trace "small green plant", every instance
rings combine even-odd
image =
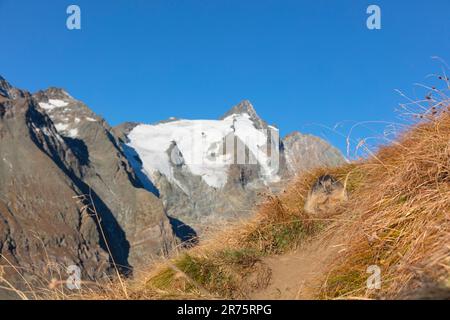
[[[218,255],[220,260],[221,260],[226,264],[233,265],[238,267],[245,268],[253,266],[256,262],[260,260],[261,254],[259,251],[253,248],[248,248],[234,249],[228,248],[221,251]]]
[[[360,270],[350,270],[344,273],[336,273],[331,276],[327,279],[326,288],[320,293],[319,298],[326,299],[338,297],[342,297],[351,293],[355,294],[356,292],[364,289],[367,278],[367,274]]]
[[[165,268],[161,271],[155,276],[151,279],[151,284],[155,287],[159,289],[165,289],[173,285],[176,274],[176,272],[172,269],[168,267],[166,268]]]
[[[238,287],[238,283],[235,282],[231,273],[222,266],[221,267],[220,261],[214,259],[197,257],[186,253],[182,257],[175,261],[175,265],[195,282],[199,285],[204,287],[212,293],[223,294],[228,296],[233,289]]]
[[[319,222],[314,222],[306,224],[300,217],[294,217],[290,220],[281,222],[269,223],[261,227],[246,235],[243,242],[259,250],[261,255],[280,254],[295,248],[306,238],[312,235],[322,228],[323,224]]]

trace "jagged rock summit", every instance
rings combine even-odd
[[[128,261],[131,265],[137,265],[148,261],[152,256],[169,250],[172,239],[170,223],[165,214],[161,201],[152,193],[146,190],[127,159],[124,151],[119,141],[106,121],[97,115],[83,103],[75,99],[62,89],[51,88],[44,91],[37,92],[33,97],[49,116],[58,132],[77,157],[82,166],[80,178],[88,184],[99,196],[112,213],[125,234],[126,240],[129,246]]]
[[[262,129],[267,128],[267,123],[261,119],[254,108],[254,107],[250,101],[245,99],[241,101],[241,102],[234,106],[221,117],[220,118],[220,119],[224,119],[232,115],[240,115],[247,114],[257,129]]]
[[[20,289],[25,279],[29,282],[41,282],[56,272],[65,273],[66,266],[75,265],[81,268],[84,279],[95,280],[110,273],[113,262],[126,274],[130,273],[133,267],[146,263],[156,255],[169,251],[175,240],[169,220],[159,199],[145,189],[128,162],[117,138],[105,121],[96,115],[86,106],[73,98],[62,89],[51,88],[33,95],[13,87],[2,77],[0,84],[0,264],[3,276],[12,281]]]

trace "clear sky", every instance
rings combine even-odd
[[[450,0],[391,0],[387,1],[333,0],[105,0],[43,0],[39,1],[0,0],[0,73],[15,86],[34,91],[51,86],[63,87],[114,125],[125,121],[152,122],[174,116],[182,118],[217,118],[242,99],[249,99],[263,119],[279,127],[283,135],[295,130],[320,135],[345,151],[345,137],[323,128],[343,123],[337,130],[345,135],[353,123],[364,121],[398,121],[394,110],[402,99],[393,89],[401,89],[414,96],[414,83],[426,81],[426,75],[440,71],[441,65],[430,57],[438,55],[450,64]],[[81,30],[67,30],[66,25],[66,9],[71,3],[81,7]],[[369,30],[366,26],[366,9],[372,3],[381,7],[381,30]],[[369,135],[373,132],[361,130],[352,137]]]

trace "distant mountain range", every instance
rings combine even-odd
[[[279,191],[293,175],[318,166],[336,166],[345,161],[340,152],[320,138],[295,132],[280,140],[278,128],[269,125],[259,117],[249,101],[240,102],[218,120],[194,120],[172,119],[153,124],[125,123],[114,128],[85,105],[61,89],[51,88],[33,94],[13,87],[0,76],[0,266],[3,275],[14,283],[37,282],[48,279],[54,270],[77,264],[82,270],[84,279],[94,280],[109,274],[114,262],[125,273],[148,262],[157,255],[166,254],[176,245],[184,241],[193,241],[208,228],[228,220],[248,217],[263,193]]]
[[[198,231],[233,218],[240,218],[248,216],[260,193],[276,191],[286,184],[286,180],[298,173],[319,166],[333,166],[341,164],[344,160],[339,151],[324,141],[316,137],[295,132],[280,141],[278,129],[269,125],[259,117],[251,103],[245,99],[230,110],[218,120],[193,120],[171,119],[150,125],[133,123],[127,123],[115,128],[117,135],[122,138],[127,156],[135,171],[144,175],[144,179],[151,182],[153,186],[147,190],[157,190],[167,213]],[[175,232],[184,238],[183,232]]]

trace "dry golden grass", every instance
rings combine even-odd
[[[332,266],[321,293],[324,298],[348,297],[387,298],[407,297],[416,294],[418,289],[427,286],[435,288],[448,285],[449,278],[450,202],[450,114],[447,100],[440,112],[429,116],[427,121],[416,125],[402,135],[395,144],[381,148],[375,157],[358,165],[365,174],[364,183],[355,190],[350,201],[346,205],[346,212],[352,212],[356,218],[354,222],[337,227],[336,231],[349,236],[345,242],[347,249],[341,258]],[[377,265],[381,268],[383,283],[381,291],[366,289],[367,269],[368,265]]]
[[[418,121],[396,139],[391,145],[382,147],[366,159],[358,161],[336,168],[322,168],[295,178],[280,195],[267,195],[267,200],[255,209],[256,214],[249,221],[237,223],[191,249],[178,252],[172,258],[159,260],[147,270],[143,270],[131,280],[122,281],[112,280],[86,288],[75,294],[51,290],[43,296],[54,299],[186,299],[247,298],[254,291],[266,287],[272,272],[263,264],[264,256],[282,254],[308,241],[313,241],[334,234],[342,235],[344,249],[323,274],[322,286],[316,293],[317,298],[328,299],[357,298],[450,298],[450,108],[449,99],[440,91],[430,88],[433,93],[422,102],[410,102],[420,108],[420,113],[412,112],[409,104],[404,107],[410,113],[414,113]],[[325,216],[319,217],[306,214],[303,209],[306,197],[314,181],[325,172],[346,183],[349,200]],[[367,290],[367,268],[370,264],[381,267],[382,285],[380,290]],[[444,79],[448,88],[448,79]]]
[[[151,288],[165,274],[166,278],[187,279],[182,286],[178,281],[158,282],[167,292],[196,293],[198,297],[210,298],[216,296],[230,298],[243,297],[267,283],[267,279],[257,281],[258,286],[248,280],[249,275],[241,260],[234,264],[220,257],[223,251],[251,252],[247,258],[253,274],[262,278],[270,276],[270,270],[265,270],[259,260],[266,255],[281,254],[295,247],[313,235],[318,237],[336,233],[344,235],[343,247],[346,248],[324,274],[322,289],[316,293],[318,298],[370,298],[449,297],[450,245],[450,107],[448,98],[439,91],[433,89],[438,97],[424,99],[429,108],[419,104],[420,113],[415,116],[419,120],[402,134],[391,145],[383,147],[367,159],[332,169],[322,168],[298,177],[278,196],[269,195],[267,201],[260,205],[254,218],[221,233],[217,237],[162,266],[143,282]],[[350,196],[346,203],[324,217],[309,216],[303,210],[305,199],[313,182],[324,173],[331,174],[342,181],[347,180],[347,190]],[[371,265],[380,266],[382,273],[382,286],[380,290],[367,290],[367,268]],[[183,266],[169,274],[165,266],[178,263]],[[191,261],[188,267],[181,262],[188,256]]]
[[[264,287],[270,278],[270,270],[265,269],[261,259],[267,255],[282,254],[315,235],[319,237],[331,232],[345,235],[343,244],[346,249],[324,274],[322,287],[316,297],[325,299],[346,298],[376,298],[441,297],[448,294],[450,262],[450,116],[448,100],[443,100],[439,107],[426,111],[418,123],[402,134],[393,145],[383,147],[368,159],[331,169],[322,168],[298,177],[278,196],[270,195],[257,209],[257,213],[251,220],[231,227],[197,247],[181,253],[169,260],[159,262],[145,275],[127,283],[130,299],[155,299],[246,298],[252,291]],[[324,173],[332,174],[343,182],[348,177],[347,190],[350,196],[348,202],[324,217],[308,216],[303,210],[305,199],[313,182]],[[368,265],[378,265],[382,272],[382,286],[380,290],[368,290],[366,285]],[[117,286],[117,290],[109,288],[102,294],[87,295],[83,297],[108,299],[125,297],[116,293],[124,290]]]

